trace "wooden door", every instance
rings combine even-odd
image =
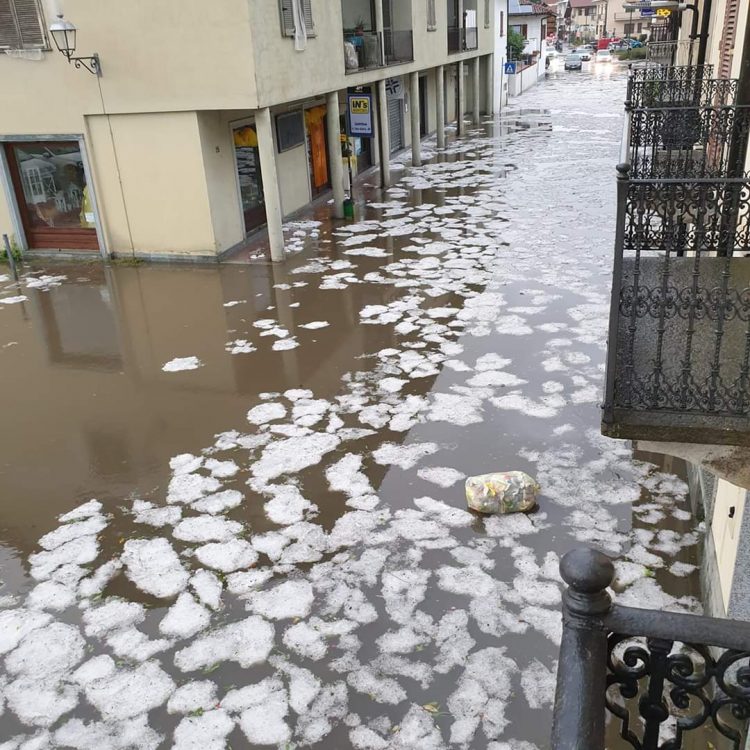
[[[95,217],[89,187],[86,180],[79,144],[75,141],[8,142],[4,146],[16,199],[29,249],[42,249],[99,251],[99,247],[95,226]]]

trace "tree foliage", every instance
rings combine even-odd
[[[520,58],[523,53],[525,45],[525,39],[519,32],[513,29],[509,29],[507,40],[507,55],[509,60],[516,60]]]

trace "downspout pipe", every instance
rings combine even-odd
[[[699,67],[705,65],[712,7],[712,0],[703,0],[701,15],[701,29],[699,37],[700,38],[696,63]]]

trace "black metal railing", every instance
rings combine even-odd
[[[354,34],[344,34],[343,40],[344,46],[345,67],[346,73],[351,73],[364,70],[382,67],[383,63],[381,40],[379,32],[362,32]]]
[[[686,614],[633,608],[614,604],[606,590],[614,580],[613,562],[602,553],[583,548],[564,555],[559,568],[568,587],[563,598],[563,630],[559,660],[553,724],[552,750],[605,750],[607,736],[619,736],[625,745],[640,750],[681,750],[687,747],[718,747],[742,750],[748,737],[750,713],[750,623]]]
[[[448,53],[455,53],[465,51],[476,50],[478,47],[478,27],[448,27],[447,33]]]
[[[385,64],[388,65],[410,62],[414,60],[413,45],[413,34],[411,30],[395,31],[388,30],[383,33],[383,37],[385,57]]]
[[[612,437],[713,443],[750,444],[750,180],[745,167],[750,131],[750,107],[736,106],[737,82],[710,79],[710,68],[669,68],[633,72],[629,83],[625,127],[618,176],[617,222],[606,383],[602,431]]]

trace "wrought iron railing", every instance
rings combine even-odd
[[[563,598],[563,626],[553,724],[552,750],[605,750],[607,735],[620,737],[623,745],[640,750],[680,750],[687,747],[717,747],[744,750],[750,716],[750,623],[679,613],[632,608],[614,604],[606,590],[614,580],[613,562],[601,553],[588,549],[577,549],[563,557],[559,568],[568,587]]]
[[[750,182],[745,165],[750,135],[750,107],[736,106],[737,82],[712,80],[710,68],[670,68],[633,71],[629,83],[624,136],[618,175],[618,205],[603,432],[614,437],[708,443],[750,444]]]

